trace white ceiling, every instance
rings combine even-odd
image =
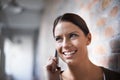
[[[44,8],[44,4],[43,0],[16,0],[19,5],[23,8],[23,11],[21,13],[17,14],[7,11],[9,10],[4,10],[6,18],[6,22],[8,23],[4,23],[8,25],[6,26],[10,28],[21,29],[31,29],[29,30],[33,29],[37,29],[38,28],[40,24],[41,12]],[[4,3],[6,3],[11,0],[3,0]]]

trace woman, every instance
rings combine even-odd
[[[55,39],[56,47],[56,49],[60,58],[67,64],[67,69],[63,71],[62,72],[58,66],[57,67],[58,61],[59,60],[55,57],[51,57],[49,60],[47,66],[46,64],[46,69],[48,76],[49,80],[118,80],[118,79],[120,80],[120,76],[119,73],[114,72],[109,70],[102,67],[97,66],[92,63],[91,62],[88,57],[88,52],[87,47],[91,42],[91,33],[90,33],[88,28],[84,20],[79,16],[75,14],[71,13],[67,13],[60,16],[55,20],[53,28],[53,35]]]

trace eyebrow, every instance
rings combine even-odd
[[[74,31],[67,34],[74,33],[78,33],[80,32]]]
[[[77,31],[73,31],[71,32],[66,34],[76,33],[80,33]],[[54,37],[54,38],[59,37],[61,36],[59,35],[55,36]]]

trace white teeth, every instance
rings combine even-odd
[[[75,51],[70,51],[72,52],[65,52],[64,54],[66,55],[70,55],[75,53]]]

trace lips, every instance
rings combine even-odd
[[[66,52],[63,54],[67,55],[71,55],[75,53],[75,51],[70,51],[72,52]]]
[[[68,51],[70,52],[66,51],[62,54],[64,54],[64,57],[68,58],[72,58],[72,57],[76,52],[76,50],[72,51]]]

